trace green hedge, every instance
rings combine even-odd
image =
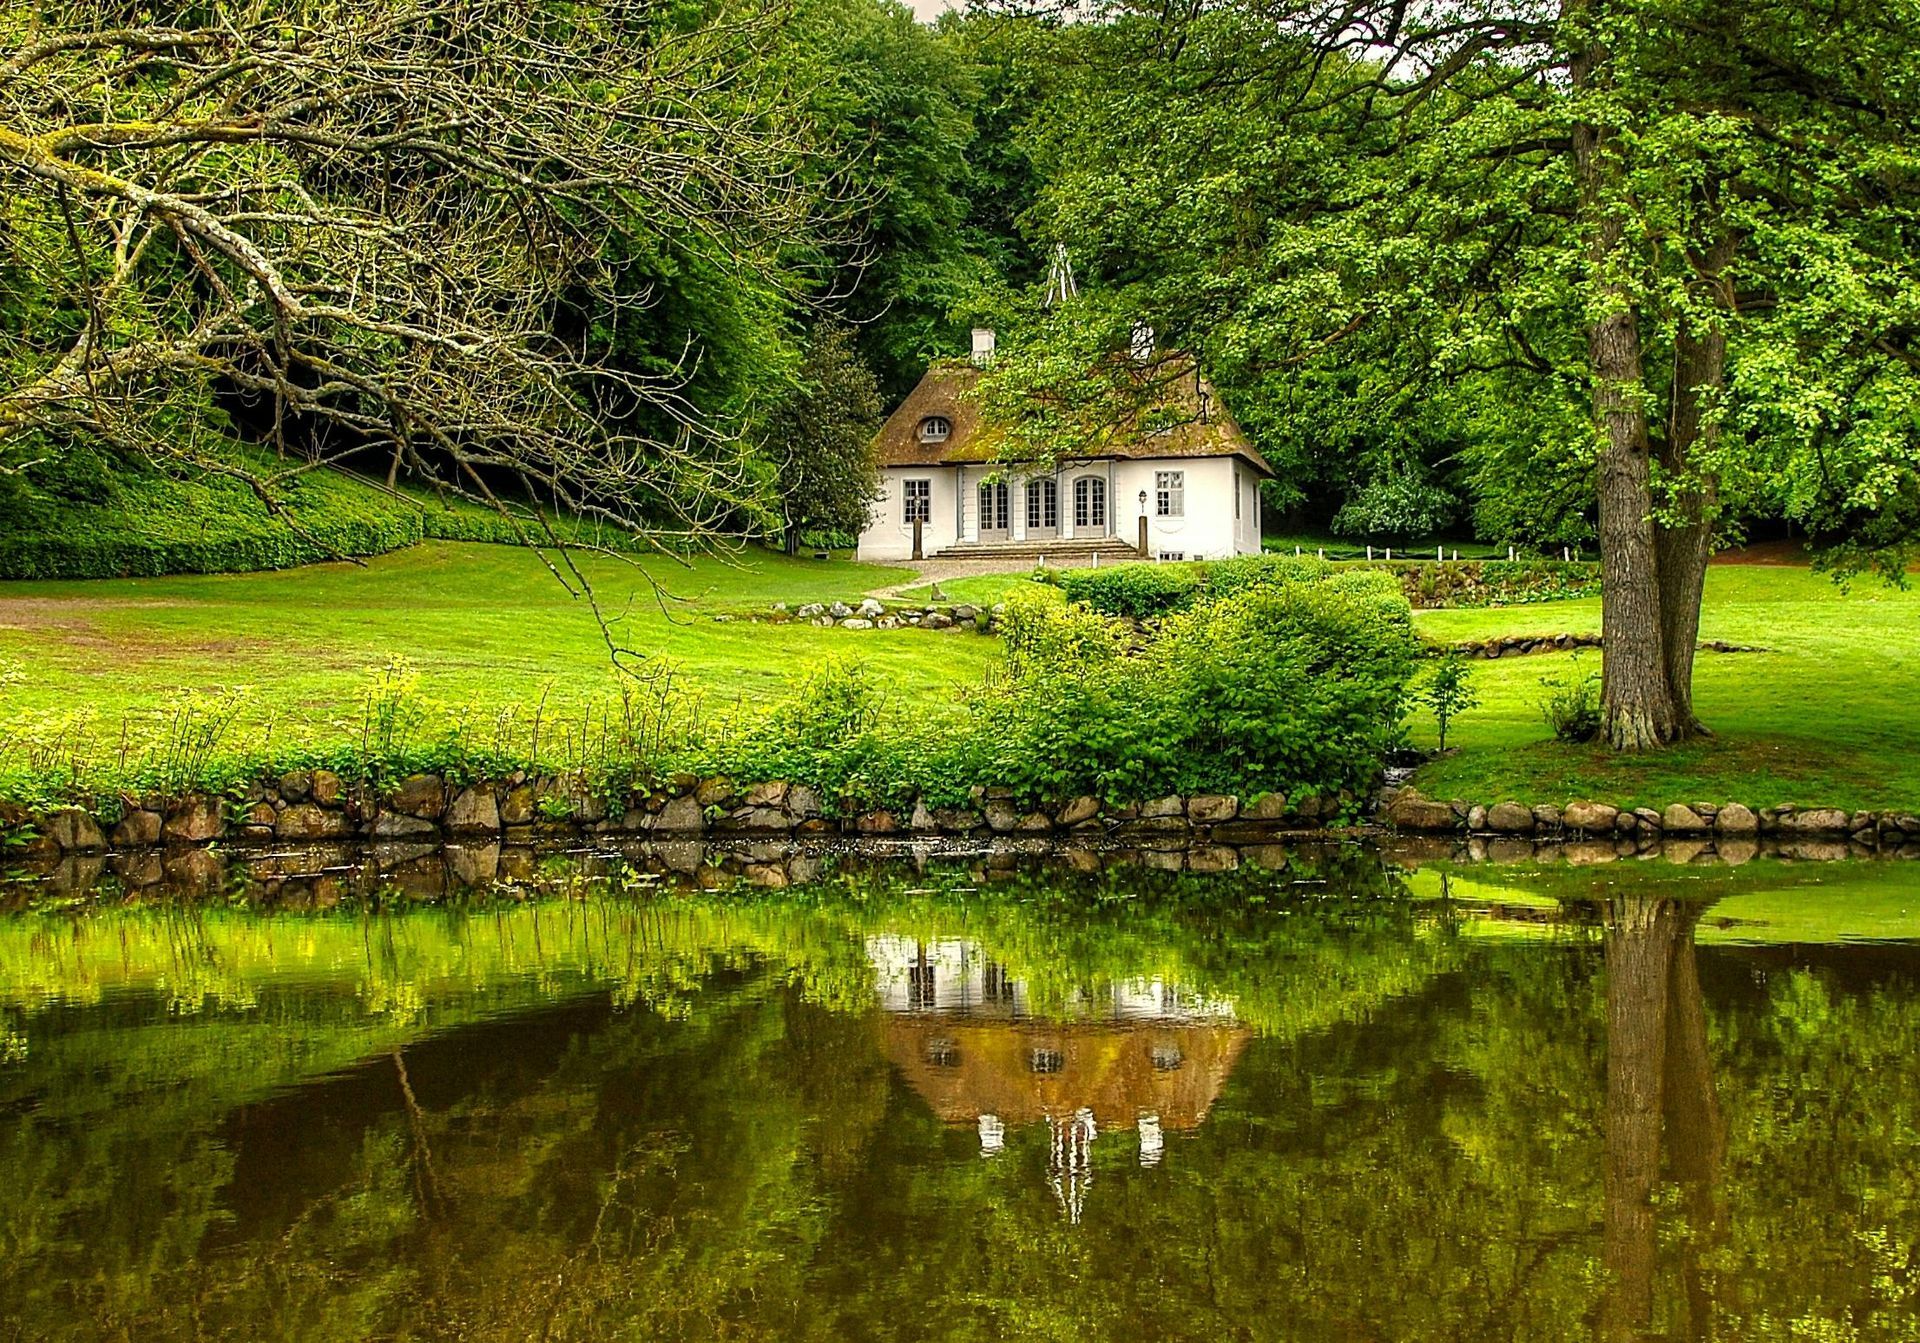
[[[274,516],[245,483],[212,473],[171,474],[84,448],[16,477],[0,477],[0,579],[80,579],[258,571],[291,567],[346,556],[374,556],[432,539],[510,543],[517,539],[514,527],[496,512],[468,502],[391,492],[330,470],[317,470],[287,481],[276,490],[284,516]],[[237,463],[266,474],[283,466],[270,457],[238,446],[230,449]],[[565,529],[571,538],[619,544],[625,537],[602,537],[578,523]]]
[[[1598,564],[1542,560],[1431,562],[1337,562],[1281,555],[1255,555],[1201,563],[1171,564],[1136,563],[1105,568],[1053,571],[1051,578],[1068,598],[1103,614],[1139,619],[1166,616],[1241,593],[1336,573],[1380,573],[1389,577],[1414,608],[1493,606],[1597,596],[1601,587]]]

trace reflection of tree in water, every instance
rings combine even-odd
[[[1637,1338],[1654,1325],[1657,1231],[1654,1196],[1660,1180],[1663,1145],[1670,1177],[1681,1190],[1682,1215],[1689,1224],[1684,1265],[1685,1337],[1704,1337],[1709,1327],[1711,1302],[1702,1271],[1700,1247],[1714,1239],[1717,1191],[1726,1145],[1725,1125],[1711,1071],[1705,1009],[1692,934],[1707,904],[1625,894],[1607,902],[1604,911],[1606,965],[1607,1053],[1605,1109],[1603,1258],[1609,1285],[1601,1306],[1601,1337],[1609,1339]]]

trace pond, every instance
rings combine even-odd
[[[19,883],[0,897],[0,1339],[1500,1340],[1581,1338],[1914,1339],[1920,1308],[1920,866],[1905,863],[1465,864],[1350,846],[1280,851],[1209,872],[1157,855],[827,855],[780,867],[596,855],[536,855],[478,885],[422,893],[366,862],[239,870],[147,885]]]

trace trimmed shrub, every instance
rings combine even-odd
[[[1071,601],[1080,602],[1101,613],[1138,619],[1159,616],[1189,609],[1201,595],[1202,566],[1195,564],[1132,563],[1110,567],[1060,570],[1057,576],[1058,587]]]

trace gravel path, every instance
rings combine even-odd
[[[880,598],[898,597],[906,590],[932,582],[994,574],[1027,574],[1035,567],[1033,561],[1025,559],[964,559],[957,560],[887,561],[888,566],[913,569],[917,576],[911,580],[872,590],[868,595]],[[1091,562],[1087,559],[1077,557],[1059,562],[1049,560],[1049,568],[1087,567]]]

